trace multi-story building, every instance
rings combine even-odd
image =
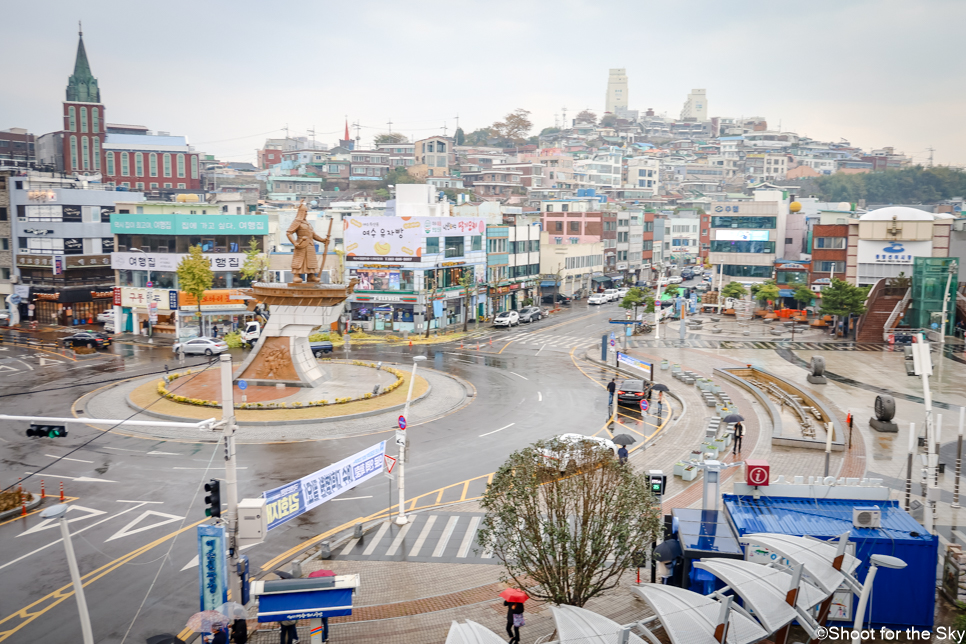
[[[679,210],[664,221],[664,257],[680,264],[690,264],[695,262],[700,255],[700,217],[696,210]]]
[[[110,219],[112,249],[110,263],[116,288],[114,301],[116,332],[157,333],[181,337],[210,333],[212,325],[227,331],[243,320],[247,311],[247,301],[237,289],[251,285],[240,272],[252,239],[260,250],[265,250],[265,239],[269,232],[268,216],[261,214],[246,214],[240,201],[208,203],[195,200],[183,201],[119,201]],[[211,264],[214,275],[213,287],[205,293],[200,304],[201,318],[197,317],[198,303],[194,297],[181,290],[176,267],[193,246],[199,246]]]
[[[475,194],[484,198],[501,198],[525,191],[522,182],[523,172],[516,170],[504,170],[500,171],[491,169],[487,170],[465,171],[461,174],[466,187],[472,189]]]
[[[849,235],[846,273],[848,281],[859,286],[870,286],[880,279],[895,277],[901,272],[911,276],[916,257],[944,258],[949,256],[951,228],[955,217],[947,213],[932,213],[914,208],[899,206],[891,206],[872,210],[854,219],[849,220]]]
[[[570,295],[595,291],[600,286],[609,286],[612,282],[603,275],[604,266],[603,245],[601,241],[589,241],[567,244],[555,244],[547,232],[543,232],[541,239],[540,266],[541,282],[541,292],[545,295],[551,293],[557,288],[559,293]]]
[[[414,165],[425,165],[429,168],[428,172],[429,176],[444,176],[450,174],[449,167],[456,165],[456,159],[453,138],[436,136],[414,142]]]
[[[587,159],[578,160],[574,161],[574,171],[575,185],[579,188],[613,188],[622,186],[622,171],[623,161],[621,151],[614,150],[612,151],[599,151]]]
[[[111,305],[108,294],[114,283],[110,254],[115,246],[109,223],[117,201],[142,201],[141,193],[109,190],[98,184],[79,184],[71,179],[61,179],[32,172],[24,176],[7,177],[11,247],[15,254],[12,279],[29,289],[29,299],[25,297],[24,304],[34,303],[35,320],[44,323],[68,323],[67,310],[71,311],[73,319],[89,319]]]
[[[351,154],[350,180],[355,181],[381,181],[388,173],[390,165],[389,161],[390,157],[389,153],[376,150],[353,150]]]
[[[848,259],[849,222],[854,214],[850,212],[822,211],[819,216],[819,222],[812,227],[811,248],[811,270],[809,278],[809,286],[817,292],[830,283],[832,278],[845,279]]]
[[[574,160],[572,156],[564,153],[560,148],[541,149],[535,154],[524,154],[520,155],[521,160],[539,163],[545,165],[543,187],[554,189],[574,189]]]
[[[352,216],[344,226],[345,264],[350,276],[359,280],[354,292],[347,300],[352,322],[368,329],[417,332],[425,331],[427,320],[431,329],[440,329],[463,322],[464,308],[469,307],[471,317],[486,297],[479,294],[479,287],[485,285],[487,260],[485,219],[477,217],[454,217],[449,215],[448,204],[439,200],[432,186],[421,184],[396,185],[396,200],[383,216]]]
[[[388,158],[389,166],[393,168],[398,166],[409,167],[415,165],[415,158],[414,154],[415,144],[411,143],[384,143],[376,145],[376,150],[381,153],[388,154]]]
[[[623,183],[624,187],[649,192],[651,197],[658,195],[660,190],[660,161],[656,158],[640,156],[642,157],[633,157],[626,160],[626,177]]]
[[[782,181],[786,179],[787,167],[787,155],[783,154],[769,153],[750,153],[745,156],[745,167],[744,174],[750,180],[755,182],[768,181]]]
[[[522,307],[525,298],[537,299],[537,281],[541,270],[540,263],[541,232],[539,218],[519,215],[501,224],[491,224],[487,226],[487,264],[486,287],[489,309],[482,314],[490,315]]]
[[[35,136],[23,128],[12,128],[0,131],[0,167],[5,166],[31,167],[36,159]]]
[[[722,271],[724,281],[759,282],[772,277],[775,262],[783,250],[786,218],[788,213],[789,199],[783,192],[775,190],[757,190],[755,194],[755,201],[742,203],[732,202],[712,202],[710,206],[710,262]]]
[[[9,189],[8,185],[14,175],[14,171],[0,169],[0,302],[4,301],[7,296],[14,292],[14,285],[11,279],[13,275],[14,259],[11,231],[11,214]],[[5,308],[7,304],[3,303],[0,308]]]
[[[104,182],[140,191],[198,191],[202,190],[199,163],[199,154],[193,151],[184,136],[172,136],[164,131],[153,135],[145,129],[143,134],[113,133],[113,126],[108,125],[106,137],[103,143],[103,178]]]
[[[617,244],[618,210],[615,204],[606,204],[606,197],[596,195],[595,190],[579,190],[577,198],[550,200],[541,202],[543,228],[548,234],[551,245],[601,242],[605,275],[598,281],[623,279],[623,273],[617,272]]]
[[[509,171],[510,172],[520,172],[520,184],[525,188],[529,189],[533,188],[538,189],[543,187],[547,184],[544,180],[544,167],[541,163],[526,161],[521,162],[510,162],[493,165],[491,169],[495,172]]]
[[[689,94],[681,112],[681,120],[693,119],[699,122],[703,122],[708,120],[708,105],[706,91],[705,89],[693,89]]]
[[[605,101],[605,111],[616,115],[627,111],[629,105],[628,84],[626,69],[622,68],[611,68],[609,72]]]
[[[311,197],[318,196],[322,191],[323,178],[304,176],[281,176],[269,175],[266,179],[266,187],[269,200],[286,201],[296,201],[304,197]]]

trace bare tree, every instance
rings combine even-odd
[[[609,450],[590,440],[575,444],[554,440],[537,443],[513,454],[495,474],[480,504],[485,512],[479,536],[480,546],[496,555],[505,565],[505,580],[526,588],[532,597],[553,603],[582,606],[590,599],[617,586],[623,574],[633,567],[637,554],[645,551],[660,529],[660,508],[656,505],[645,476],[620,463]]]
[[[580,122],[588,122],[593,124],[597,124],[597,115],[589,110],[583,110],[576,115],[575,121]]]
[[[521,108],[519,108],[505,116],[503,121],[497,121],[491,126],[491,130],[499,137],[511,141],[517,142],[525,140],[526,134],[532,129],[533,125],[529,118],[530,112]]]
[[[374,140],[376,144],[397,143],[404,143],[408,142],[408,138],[404,134],[398,133],[380,133],[375,136]]]

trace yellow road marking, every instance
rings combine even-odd
[[[77,362],[78,359],[47,349],[20,342],[7,340],[1,340],[0,344],[15,346],[44,352],[73,361]]]
[[[0,631],[0,642],[5,641],[19,630],[64,601],[73,596],[73,585],[70,583],[34,602],[1,620],[0,626],[16,618],[23,620],[12,628],[5,631]],[[186,531],[191,530],[208,519],[203,519],[160,538],[106,564],[82,577],[82,585],[86,587],[146,552]]]
[[[0,522],[0,526],[20,520],[26,517],[43,511],[44,508],[38,506],[38,508],[29,512],[25,515],[18,515],[12,518],[2,522]],[[65,496],[65,500],[64,503],[67,503],[78,500],[81,497],[71,497]],[[52,499],[60,497],[52,496],[46,497]]]

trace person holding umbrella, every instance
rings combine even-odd
[[[741,444],[744,433],[744,428],[742,422],[744,420],[743,416],[736,414],[730,414],[724,418],[726,423],[735,423],[734,430],[734,441],[732,454],[735,455],[741,452]]]
[[[657,383],[652,386],[652,390],[659,392],[658,397],[657,406],[657,410],[658,424],[660,425],[662,419],[663,411],[663,393],[669,390],[668,386],[661,383]]]
[[[635,439],[629,435],[625,434],[619,434],[612,439],[612,442],[620,446],[617,452],[618,459],[621,464],[627,464],[629,454],[626,446],[636,442]]]
[[[510,637],[509,644],[520,644],[520,627],[526,624],[523,616],[524,610],[523,602],[530,597],[520,589],[508,589],[500,593],[500,597],[505,599],[504,604],[507,608],[507,622],[506,629],[507,633]]]

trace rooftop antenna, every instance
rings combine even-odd
[[[457,114],[455,118],[456,122],[456,128],[458,131],[459,127],[459,115]]]
[[[315,139],[315,133],[314,124],[311,129],[307,132],[312,135],[312,149],[315,149],[315,144],[316,146]]]
[[[565,130],[568,126],[567,123],[567,108],[563,106],[562,110],[563,116],[563,127]]]
[[[445,121],[444,120],[443,132],[444,138],[447,134],[447,126]]]
[[[934,165],[933,153],[935,151],[933,147],[930,147],[926,149],[930,152],[929,159],[929,167],[933,167]]]
[[[388,130],[388,131],[390,135],[392,134],[391,127],[392,124],[391,117],[387,124],[389,129]]]

